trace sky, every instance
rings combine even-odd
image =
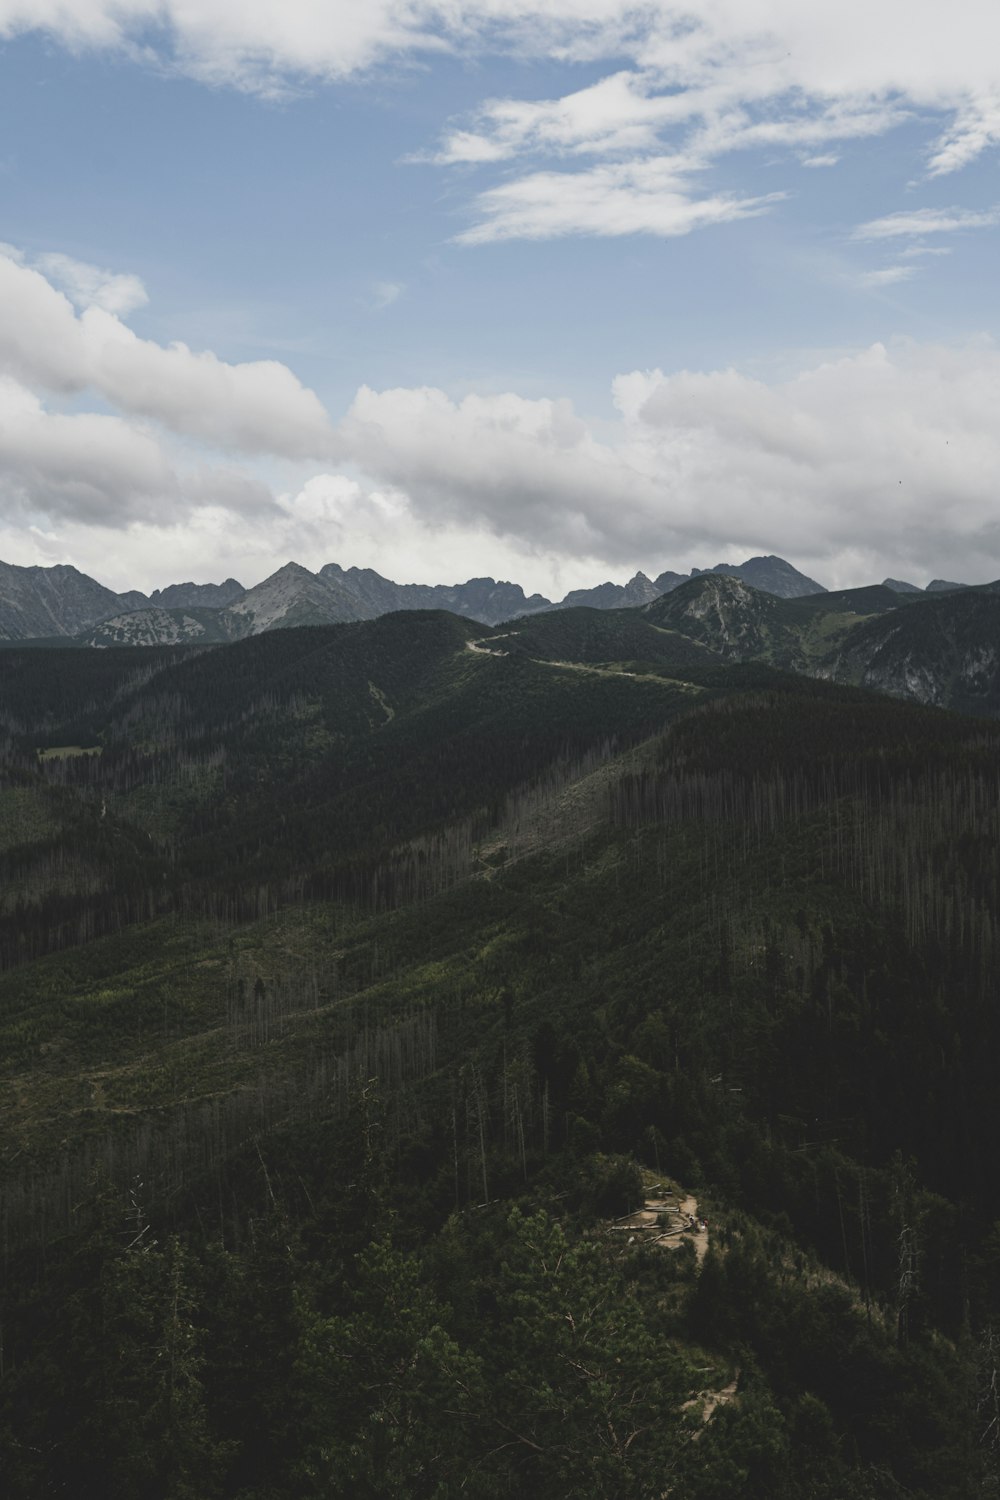
[[[117,590],[235,577],[250,586],[286,562],[369,566],[401,582],[455,582],[489,573],[559,599],[568,589],[777,552],[830,588],[894,578],[983,582],[1000,576],[1000,11],[978,0],[638,0],[17,0],[0,1],[0,558],[17,565],[71,563]]]

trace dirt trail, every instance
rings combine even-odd
[[[659,1186],[647,1191],[642,1209],[615,1221],[610,1227],[612,1232],[629,1232],[631,1240],[641,1235],[650,1242],[674,1248],[688,1240],[693,1243],[698,1266],[704,1261],[709,1245],[709,1228],[691,1228],[691,1220],[699,1225],[704,1222],[699,1218],[697,1200],[692,1196],[680,1196]]]
[[[507,656],[509,653],[503,650],[492,650],[486,645],[470,639],[466,641],[466,649],[479,654],[487,654],[493,656]]]
[[[718,1408],[732,1403],[737,1397],[739,1378],[739,1370],[730,1383],[722,1389],[704,1391],[683,1404],[682,1409],[693,1412],[697,1410],[701,1425],[699,1429],[692,1434],[691,1441],[697,1442],[703,1434],[704,1429]]]

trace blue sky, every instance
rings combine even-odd
[[[401,580],[449,581],[486,571],[553,594],[590,582],[777,551],[831,585],[895,576],[1000,576],[1000,277],[1000,24],[981,4],[874,1],[706,0],[695,9],[664,0],[629,7],[614,0],[373,0],[363,8],[315,0],[238,5],[235,0],[0,0],[0,557],[18,563],[70,561],[119,588],[234,575],[251,584],[285,561],[370,565]]]

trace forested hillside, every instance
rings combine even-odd
[[[1000,1493],[1000,1128],[995,1103],[1000,724],[778,671],[770,662],[734,663],[654,613],[570,610],[491,630],[437,611],[261,635],[228,647],[0,653],[0,1017],[4,1282],[0,1368],[0,1460],[11,1495],[272,1500],[341,1496],[532,1496],[977,1500]],[[652,1232],[612,1223],[649,1200]],[[695,1202],[707,1229],[683,1227],[684,1202]]]

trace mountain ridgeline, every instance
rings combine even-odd
[[[560,606],[538,594],[526,596],[519,585],[478,577],[456,586],[399,585],[368,569],[327,564],[314,574],[291,562],[250,590],[231,578],[221,584],[176,583],[147,596],[137,591],[117,595],[69,566],[21,568],[0,563],[0,640],[76,638],[85,645],[141,645],[233,640],[274,628],[366,620],[399,610],[444,609],[486,624],[560,607],[582,605],[600,609],[645,604],[686,580],[684,575],[665,571],[652,582],[640,572],[626,586],[609,583],[568,594]],[[754,558],[741,565],[720,564],[716,571],[739,576],[760,589],[788,597],[822,591],[818,585],[778,558]]]
[[[712,572],[625,608],[563,607],[488,625],[440,608],[265,630],[236,641],[0,652],[0,1328],[0,1463],[10,1495],[105,1500],[501,1499],[621,1500],[986,1500],[1000,1485],[1000,1175],[997,1107],[1000,596],[987,588],[911,594],[886,586],[786,599]],[[218,617],[217,605],[186,598],[176,609]],[[693,1230],[680,1208],[694,1202],[707,1227]]]

